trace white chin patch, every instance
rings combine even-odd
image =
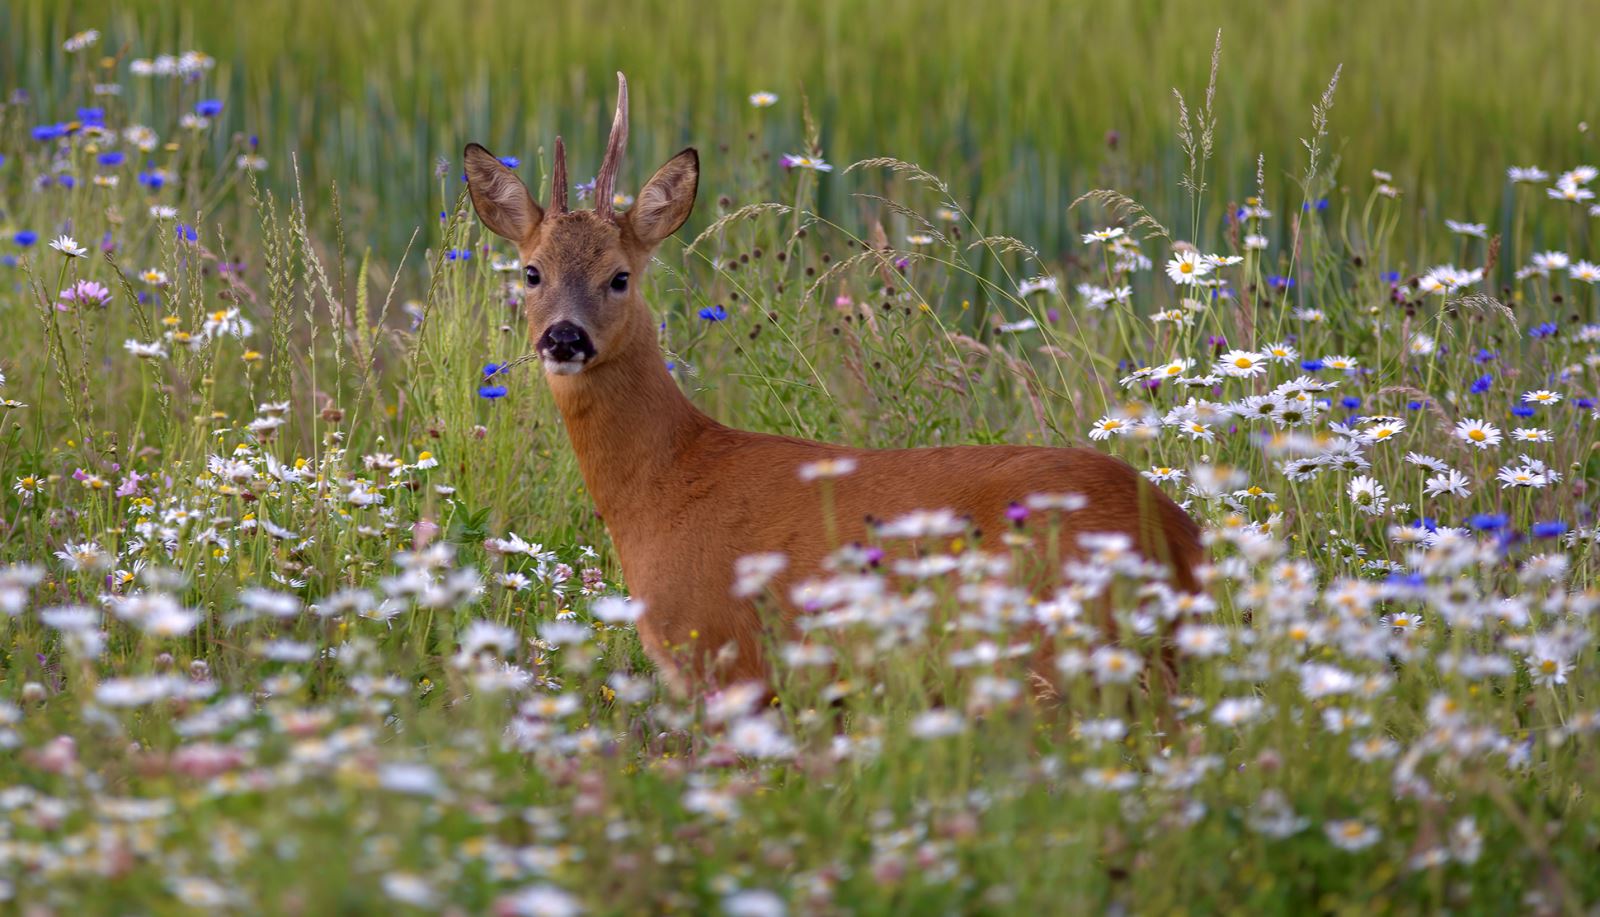
[[[556,361],[545,357],[543,364],[548,373],[556,375],[573,375],[579,373],[586,365],[586,361]]]

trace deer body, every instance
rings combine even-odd
[[[1012,527],[1006,510],[1034,493],[1077,493],[1088,499],[1085,508],[1066,515],[1058,534],[1061,550],[1071,555],[1079,532],[1125,533],[1145,556],[1173,565],[1179,586],[1191,588],[1200,553],[1197,526],[1180,508],[1123,462],[1090,449],[1004,446],[970,446],[869,450],[731,429],[696,409],[667,370],[650,311],[628,281],[644,270],[651,250],[687,220],[697,184],[698,159],[687,149],[657,171],[626,215],[610,215],[610,191],[626,128],[626,85],[623,81],[607,160],[596,180],[597,211],[566,212],[564,151],[558,138],[553,213],[545,214],[510,171],[480,147],[467,147],[468,184],[480,217],[489,228],[517,244],[530,280],[526,311],[585,482],[611,535],[630,591],[646,608],[637,625],[647,653],[676,686],[766,679],[762,634],[791,628],[800,610],[788,597],[790,585],[819,573],[824,558],[841,545],[868,541],[871,520],[889,520],[915,510],[948,509],[968,519],[976,532],[993,536]],[[734,566],[740,556],[767,552],[784,554],[788,565],[773,583],[782,620],[763,620],[756,604],[733,594]],[[854,471],[823,483],[801,481],[800,468],[819,459],[853,459]]]
[[[776,551],[789,561],[772,586],[781,600],[793,584],[819,572],[824,557],[842,544],[867,542],[869,519],[888,520],[918,509],[947,508],[970,519],[978,534],[994,536],[1013,527],[1007,508],[1035,493],[1079,493],[1089,500],[1060,535],[1066,548],[1076,532],[1122,532],[1150,556],[1171,560],[1180,570],[1180,584],[1193,588],[1189,572],[1199,555],[1198,531],[1183,511],[1121,461],[1091,449],[1002,446],[967,446],[868,450],[732,429],[696,409],[674,381],[653,338],[630,343],[639,349],[583,373],[549,380],[587,486],[615,544],[630,592],[646,606],[638,626],[645,649],[671,681],[682,683],[764,680],[763,635],[788,629],[801,610],[784,600],[781,621],[763,620],[755,603],[733,596],[734,562],[742,555]],[[824,504],[821,483],[802,481],[796,472],[807,463],[843,457],[855,460],[853,472],[827,482],[829,500]],[[730,642],[737,650],[710,672],[707,663]]]

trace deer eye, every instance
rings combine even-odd
[[[539,271],[534,265],[529,265],[524,268],[528,286],[536,286],[540,284],[541,280],[541,276]]]
[[[619,272],[613,276],[610,282],[610,287],[613,291],[620,292],[624,292],[628,289],[629,272]]]

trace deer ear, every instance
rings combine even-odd
[[[699,167],[697,150],[689,148],[677,154],[660,168],[639,192],[633,205],[626,214],[627,222],[635,238],[646,245],[654,246],[681,227],[692,211],[697,190]]]
[[[543,212],[516,174],[481,145],[470,143],[463,150],[469,190],[476,212],[485,226],[498,235],[514,243],[522,244],[532,236],[543,217]]]

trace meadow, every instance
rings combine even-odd
[[[1588,913],[1600,902],[1595,516],[1599,173],[1585,118],[1600,62],[1584,45],[1581,4],[1421,3],[1394,10],[1308,3],[1044,5],[1007,0],[979,14],[947,4],[563,4],[530,16],[519,3],[262,4],[253,11],[21,0],[0,7],[0,305],[10,330],[0,374],[0,907],[22,913],[944,914],[1333,912]],[[1019,584],[1012,543],[923,520],[842,550],[805,595],[817,612],[800,634],[773,636],[775,704],[744,688],[685,698],[666,691],[639,647],[633,602],[530,351],[516,253],[478,224],[461,179],[461,144],[480,140],[545,189],[551,140],[564,133],[579,183],[597,163],[618,67],[636,89],[618,207],[665,156],[693,142],[706,165],[696,214],[643,278],[675,376],[703,409],[733,426],[876,447],[956,443],[1088,444],[1122,457],[1189,509],[1207,532],[1204,592],[1187,596],[1117,543],[1092,544],[1072,586],[1036,597]],[[1042,698],[1027,661],[1041,629],[1054,640],[1061,693]],[[1174,694],[1142,677],[1163,644],[1182,660]],[[770,602],[771,558],[745,565],[740,587]],[[1018,530],[1058,524],[1056,503],[1017,506]],[[918,560],[878,564],[876,550],[904,538]],[[1107,640],[1093,610],[1114,607],[1118,639]]]

